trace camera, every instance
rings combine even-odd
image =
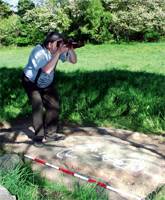
[[[71,47],[75,49],[75,48],[79,48],[85,45],[84,44],[84,43],[79,41],[79,42],[74,41],[72,38],[68,38],[70,39],[65,39],[58,41],[57,42],[57,46],[58,48],[61,44],[61,43],[65,46],[69,48],[71,48]]]

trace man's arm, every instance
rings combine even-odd
[[[68,47],[66,47],[61,44],[61,46],[59,46],[57,50],[54,51],[56,52],[53,52],[52,58],[42,69],[45,73],[49,74],[53,71],[56,66],[58,61],[61,54],[68,51]]]
[[[72,47],[68,50],[67,55],[68,53],[67,57],[68,55],[68,61],[72,63],[73,64],[77,63],[77,56],[73,48]]]
[[[62,53],[66,52],[67,50],[68,52],[68,61],[74,64],[77,62],[77,58],[76,53],[75,53],[73,48],[72,47],[68,49],[68,48],[64,46],[65,47],[61,46],[63,47],[58,48],[56,52],[54,53],[56,54],[53,54],[52,58],[42,69],[45,73],[49,74],[53,71],[56,66],[58,61],[61,54]]]
[[[45,73],[50,74],[52,70],[54,70],[55,67],[58,61],[60,54],[61,54],[59,50],[55,51],[57,52],[52,56],[52,58],[42,69]]]

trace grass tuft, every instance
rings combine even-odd
[[[58,183],[50,182],[44,178],[40,177],[40,173],[38,172],[33,172],[29,164],[28,165],[27,163],[22,166],[18,166],[14,169],[7,172],[3,171],[0,170],[0,185],[2,185],[8,189],[11,194],[16,196],[18,200],[56,200],[54,199],[63,200],[90,200],[88,199],[95,200],[108,200],[108,198],[106,193],[104,189],[100,190],[101,192],[98,193],[98,188],[94,185],[89,185],[85,183],[85,184],[81,185],[78,183],[76,181],[74,186],[73,191],[68,190],[64,185]]]

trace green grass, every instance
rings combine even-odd
[[[32,47],[18,48],[20,47],[0,47],[0,60],[1,60],[0,64],[0,68],[4,67],[11,68],[16,68],[20,67],[23,68],[28,59],[28,56]]]
[[[66,63],[58,63],[56,79],[61,99],[61,120],[65,122],[70,122],[83,125],[104,126],[109,126],[137,131],[141,131],[146,133],[165,134],[165,94],[164,90],[165,86],[165,61],[164,57],[165,49],[165,43],[139,43],[121,44],[87,45],[83,48],[77,49],[78,59],[78,63],[74,65]],[[23,66],[26,64],[31,47],[21,48],[12,47],[8,48],[0,48],[0,55],[1,59],[0,68],[0,77],[1,81],[0,88],[0,120],[11,120],[18,116],[24,116],[30,112],[30,107],[27,103],[27,99],[22,87],[19,79]]]
[[[162,187],[155,191],[151,194],[148,196],[149,197],[145,199],[148,200],[165,200],[165,186],[162,186]]]
[[[165,50],[165,43],[131,43],[129,44],[119,44],[121,45],[116,44],[92,45],[88,45],[82,48],[77,50],[78,54],[78,63],[72,66],[68,64],[63,65],[63,64],[58,67],[59,71],[72,72],[77,70],[84,71],[107,71],[113,69],[123,70],[127,70],[135,72],[141,72],[139,71],[154,73],[161,74],[165,75],[165,60],[163,59]]]
[[[66,72],[72,72],[77,70],[84,71],[89,71],[117,69],[123,70],[136,71],[142,71],[154,73],[161,74],[165,75],[165,59],[164,61],[165,43],[159,43],[143,43],[117,44],[90,45],[88,45],[76,50],[78,57],[78,63],[75,65],[71,65],[66,63],[58,65],[58,70]],[[0,47],[0,56],[1,60],[0,64],[0,68],[5,67],[10,68],[14,68],[23,67],[27,63],[28,57],[30,52],[33,47]]]
[[[26,164],[22,165],[24,166],[17,166],[16,168],[6,172],[7,171],[0,171],[0,185],[4,186],[9,190],[11,194],[16,196],[18,200],[56,200],[54,199],[63,200],[108,200],[107,195],[104,189],[98,191],[98,187],[94,185],[87,185],[85,184],[81,185],[75,182],[75,187],[74,185],[73,191],[67,189],[64,185],[52,182],[49,181],[44,178],[41,178],[39,172],[33,172],[31,169],[30,165]]]

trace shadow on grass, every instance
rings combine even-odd
[[[84,72],[76,71],[71,73],[57,72],[56,79],[61,99],[61,120],[65,123],[71,122],[82,125],[95,126],[111,126],[139,131],[154,133],[165,133],[165,95],[164,91],[165,87],[165,77],[161,75],[143,72],[134,72],[123,70],[118,70],[114,69],[107,71],[100,71]],[[1,82],[0,87],[0,119],[11,120],[17,117],[23,117],[30,113],[30,107],[27,102],[27,98],[21,84],[20,76],[21,78],[22,69],[10,68],[11,69],[5,67],[0,69],[0,78]]]

